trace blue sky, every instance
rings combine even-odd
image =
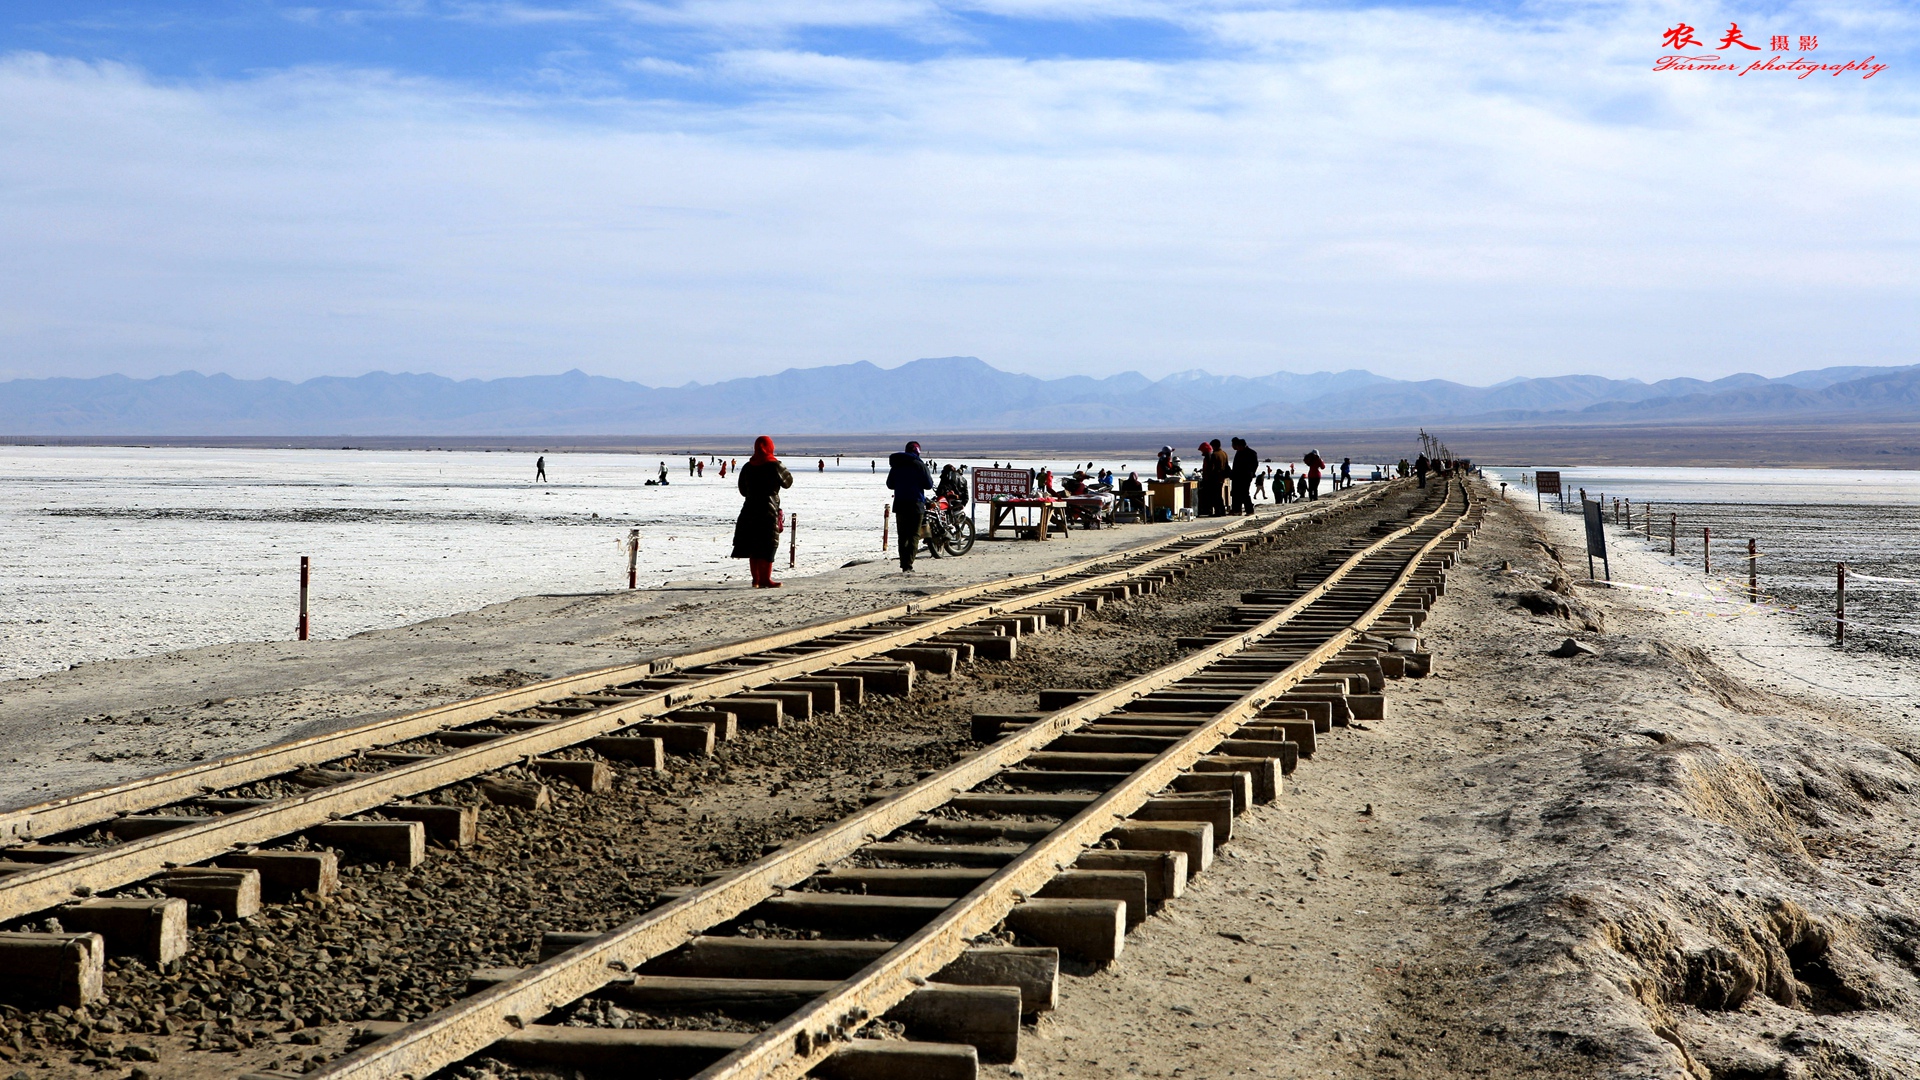
[[[1913,6],[1893,3],[1176,3],[1151,0],[769,0],[294,4],[236,0],[197,4],[9,3],[0,12],[0,378],[208,370],[295,378],[386,369],[485,377],[569,369],[672,384],[827,363],[967,354],[1032,374],[1366,369],[1477,382],[1576,371],[1645,378],[1920,361],[1920,134]],[[1875,56],[1876,76],[1654,72],[1665,28],[1697,26],[1706,56],[1735,21],[1753,41],[1818,34],[1818,49],[1779,55],[1834,64]]]

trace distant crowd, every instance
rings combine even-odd
[[[1257,500],[1279,503],[1319,499],[1323,483],[1333,491],[1353,486],[1353,461],[1344,456],[1336,466],[1316,448],[1306,451],[1299,464],[1277,468],[1241,437],[1232,437],[1225,446],[1218,438],[1198,444],[1199,466],[1190,470],[1170,444],[1157,453],[1151,479],[1143,482],[1138,470],[1124,476],[1090,462],[1058,481],[1050,468],[1027,469],[1026,494],[1011,501],[1065,501],[1069,517],[1091,527],[1127,521],[1168,520],[1176,516],[1212,517],[1253,514]],[[744,501],[735,528],[733,557],[747,559],[755,588],[779,588],[771,569],[786,522],[779,495],[794,482],[769,436],[760,436],[746,465],[733,458],[688,456],[688,477],[702,478],[711,461],[722,479],[732,474]],[[927,539],[929,510],[941,516],[933,531],[944,522],[963,530],[970,548],[972,525],[959,520],[971,498],[967,465],[944,465],[936,478],[916,440],[890,456],[886,485],[892,494],[891,517],[897,532],[900,569],[911,572],[919,546]],[[1417,477],[1423,489],[1430,473],[1447,473],[1466,463],[1430,460],[1425,453],[1388,467],[1373,466],[1368,480]],[[648,486],[669,485],[669,469],[663,461]],[[545,455],[535,461],[535,482],[548,482]],[[815,471],[825,472],[826,459],[818,458]],[[868,468],[878,473],[876,458]]]

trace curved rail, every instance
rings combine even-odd
[[[849,1044],[849,1032],[903,1000],[1068,866],[1077,856],[1274,701],[1345,650],[1394,604],[1431,555],[1471,519],[1475,503],[1465,486],[1448,486],[1434,509],[1356,549],[1319,581],[1254,624],[1171,664],[1064,707],[876,804],[478,993],[308,1074],[315,1080],[390,1080],[401,1075],[424,1076],[518,1034],[529,1022],[605,987],[708,930],[740,916],[938,809],[1067,735],[1150,695],[1168,690],[1237,654],[1283,639],[1296,621],[1312,639],[1299,653],[1170,743],[1064,821],[867,967],[727,1054],[698,1075],[704,1078],[797,1077]]]

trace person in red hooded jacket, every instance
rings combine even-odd
[[[792,485],[792,476],[775,455],[775,445],[769,436],[761,436],[756,439],[751,460],[736,471],[738,489],[744,500],[736,525],[732,557],[748,559],[755,588],[778,588],[783,584],[772,580],[772,569],[784,523],[779,493]]]

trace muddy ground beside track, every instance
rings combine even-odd
[[[1401,520],[1416,500],[1404,492],[1297,531],[1283,543],[1207,566],[1154,595],[1110,606],[1067,629],[1024,638],[1016,661],[979,661],[950,676],[921,676],[910,696],[880,697],[832,716],[742,735],[703,761],[674,757],[664,778],[613,761],[614,791],[593,797],[556,783],[554,809],[540,814],[486,806],[468,782],[435,792],[434,801],[482,805],[482,840],[465,851],[437,852],[411,873],[370,866],[348,867],[340,893],[329,902],[270,907],[251,920],[196,928],[192,952],[169,973],[134,961],[110,960],[107,1001],[76,1017],[45,1013],[7,1016],[0,1028],[0,1065],[22,1068],[30,1079],[142,1070],[161,1080],[225,1080],[249,1067],[307,1068],[341,1053],[356,1020],[419,1018],[461,996],[473,968],[531,963],[542,931],[606,930],[653,905],[656,892],[759,857],[767,847],[807,833],[858,808],[869,794],[901,786],[979,749],[969,736],[972,713],[1032,711],[1038,689],[1055,686],[1106,687],[1167,663],[1183,654],[1174,639],[1213,626],[1246,589],[1267,586],[1319,561],[1324,551],[1382,520]],[[525,778],[516,767],[489,775]]]

